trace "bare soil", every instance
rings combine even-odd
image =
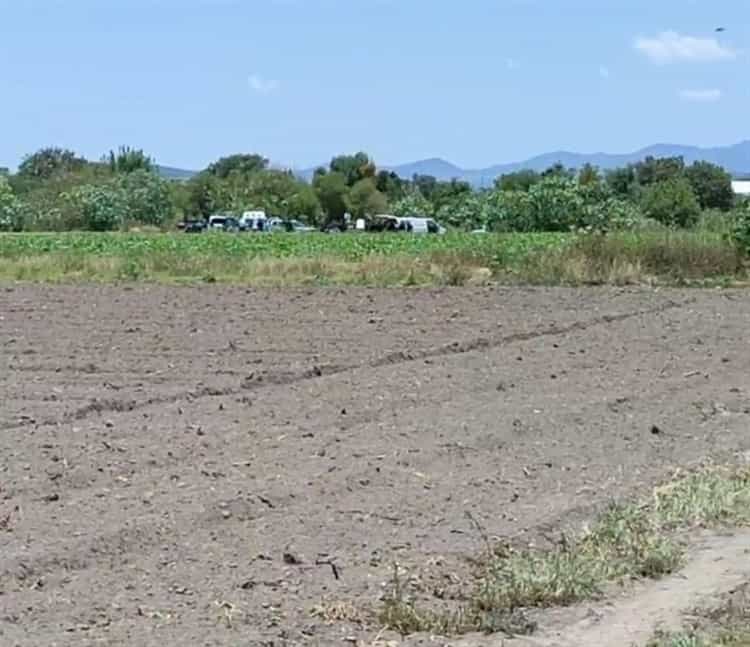
[[[562,524],[573,524],[607,501],[642,491],[677,468],[709,457],[723,460],[750,449],[750,300],[743,291],[624,289],[248,290],[212,286],[196,288],[11,285],[0,288],[0,645],[53,645],[335,645],[374,640],[379,629],[367,620],[367,609],[376,607],[396,561],[414,575],[409,584],[427,599],[461,586],[472,576],[468,558],[481,552],[484,541],[467,512],[493,537],[540,542]]]

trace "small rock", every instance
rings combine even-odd
[[[284,563],[291,565],[301,565],[303,562],[298,556],[288,551],[283,553],[283,559]]]

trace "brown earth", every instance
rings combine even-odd
[[[182,645],[338,645],[374,639],[378,627],[351,622],[379,602],[396,561],[413,574],[410,584],[428,594],[462,584],[471,572],[465,557],[478,554],[485,541],[466,512],[492,537],[538,540],[560,525],[580,519],[607,500],[642,490],[681,466],[710,457],[722,459],[750,449],[750,299],[741,291],[606,289],[287,290],[271,291],[219,288],[25,286],[0,287],[0,645]],[[328,622],[338,614],[349,621]]]

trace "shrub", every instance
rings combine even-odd
[[[127,214],[127,202],[123,192],[113,185],[85,185],[75,188],[62,196],[67,205],[79,215],[81,226],[86,229],[96,231],[107,231],[116,229],[124,224]]]
[[[706,209],[710,208],[715,209],[728,210],[734,205],[734,194],[731,175],[721,167],[707,162],[702,161],[694,163],[685,169],[685,176],[690,183],[702,208]]]
[[[121,197],[124,202],[125,210],[121,216],[129,223],[158,226],[165,224],[171,217],[173,210],[173,203],[169,183],[152,172],[144,169],[140,169],[118,177],[113,191],[121,193]]]
[[[526,191],[491,191],[486,196],[486,218],[490,229],[501,232],[520,231],[568,231],[572,229],[582,229],[605,231],[611,229],[633,229],[645,219],[639,208],[628,201],[613,197],[611,189],[603,182],[598,181],[581,184],[566,176],[547,176]]]
[[[460,229],[469,230],[480,228],[486,226],[489,212],[487,200],[484,194],[467,193],[456,196],[437,210],[436,219],[440,222]]]
[[[750,208],[746,207],[736,218],[730,236],[733,241],[741,252],[745,255],[750,256]]]
[[[432,206],[430,202],[424,198],[422,194],[417,189],[410,192],[393,204],[393,214],[399,217],[417,216],[415,215],[427,216],[432,215]]]
[[[610,197],[600,201],[585,205],[583,221],[580,226],[587,230],[606,232],[611,231],[628,231],[642,228],[647,222],[643,213],[638,206],[629,201],[618,198]]]
[[[690,227],[696,223],[701,213],[700,206],[690,183],[685,178],[677,177],[650,185],[645,191],[641,203],[642,208],[646,216],[671,227]]]
[[[18,201],[10,185],[5,177],[0,176],[0,230],[10,231],[14,231],[20,228],[19,216],[20,214]]]

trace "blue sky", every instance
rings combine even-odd
[[[749,81],[750,9],[747,0],[236,0],[0,0],[0,77],[3,87],[0,104],[0,165],[15,167],[23,155],[46,145],[67,146],[93,159],[121,143],[143,148],[163,164],[199,169],[219,156],[234,152],[261,152],[276,162],[301,167],[327,161],[333,154],[364,149],[385,165],[439,155],[467,168],[517,160],[552,150],[625,152],[657,142],[721,146],[750,137],[750,92]]]

